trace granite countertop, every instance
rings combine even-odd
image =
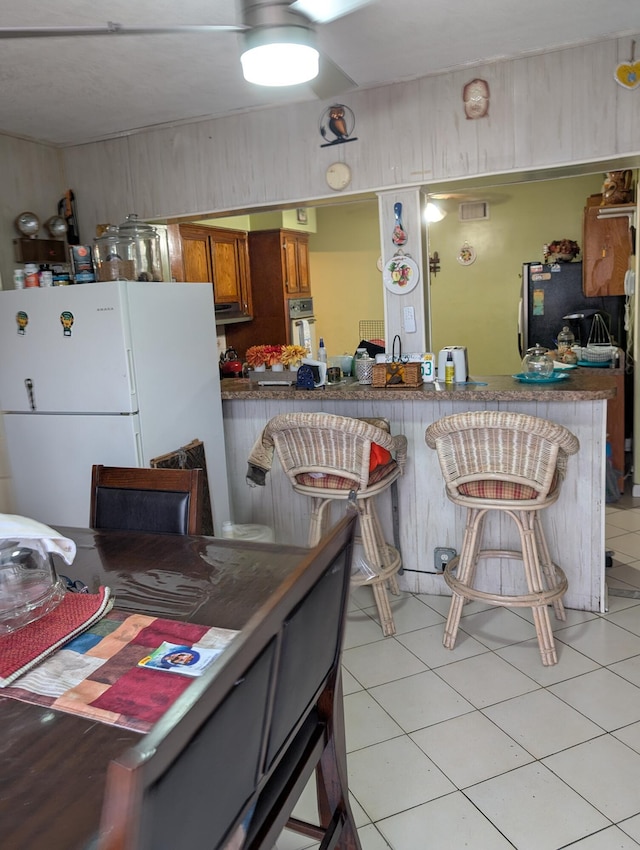
[[[447,399],[454,401],[564,401],[568,402],[612,399],[617,394],[613,378],[622,371],[597,368],[579,367],[566,373],[568,378],[557,383],[534,385],[518,382],[510,375],[474,376],[465,384],[447,386],[442,382],[424,383],[420,388],[375,388],[370,385],[361,385],[353,379],[347,379],[342,383],[312,390],[299,390],[294,387],[261,386],[248,379],[225,379],[221,381],[221,394],[223,401],[238,400],[290,399],[315,401],[319,399],[352,401],[405,399],[425,401]]]

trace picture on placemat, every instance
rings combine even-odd
[[[198,676],[222,653],[222,649],[195,648],[191,646],[175,644],[164,641],[155,651],[138,662],[138,666],[178,673],[190,676]]]

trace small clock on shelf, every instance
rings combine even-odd
[[[326,173],[326,180],[329,187],[334,190],[340,191],[346,188],[351,181],[351,169],[345,162],[335,162],[328,167]]]

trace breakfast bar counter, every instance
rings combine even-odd
[[[420,388],[376,388],[350,381],[309,391],[286,386],[260,386],[246,379],[222,380],[223,413],[231,506],[235,523],[258,523],[272,527],[279,543],[305,546],[310,508],[304,498],[294,494],[276,458],[265,487],[249,487],[246,481],[247,459],[267,420],[280,413],[297,411],[322,412],[355,417],[383,417],[389,421],[392,433],[404,433],[408,441],[408,461],[404,476],[398,480],[400,539],[404,569],[398,580],[402,589],[419,593],[448,594],[442,574],[434,569],[434,548],[447,547],[459,550],[464,530],[465,512],[447,500],[436,454],[424,444],[425,427],[445,415],[474,410],[500,410],[520,412],[551,420],[567,427],[580,440],[580,452],[569,460],[567,476],[558,502],[544,512],[543,522],[552,554],[568,576],[569,588],[565,598],[566,607],[592,611],[606,611],[604,518],[605,510],[605,462],[607,402],[617,394],[612,370],[578,368],[556,383],[536,385],[521,383],[509,375],[475,377],[465,384],[424,383]],[[500,548],[518,549],[515,528],[504,520],[493,528],[493,516],[488,519],[492,534],[498,538]],[[510,561],[500,566],[502,593],[518,592],[517,570],[509,570]],[[390,495],[381,495],[379,511],[387,539],[393,540]]]

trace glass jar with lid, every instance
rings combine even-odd
[[[132,240],[133,244],[134,279],[141,281],[162,281],[162,272],[160,252],[160,238],[156,228],[138,220],[138,216],[130,213],[118,227],[119,236]]]
[[[63,600],[65,593],[64,585],[57,575],[51,556],[37,540],[25,541],[0,539],[0,635],[7,634],[19,629],[40,618],[54,609]]]
[[[558,357],[562,358],[567,352],[571,350],[575,342],[575,335],[568,326],[564,326],[558,335],[557,342]]]
[[[135,280],[134,243],[130,237],[120,234],[118,226],[108,225],[103,234],[94,240],[94,261],[98,281],[125,280]]]
[[[549,350],[538,343],[536,345],[528,349],[522,361],[522,373],[532,378],[546,378],[552,375],[554,368],[554,363],[552,358],[549,354]]]

